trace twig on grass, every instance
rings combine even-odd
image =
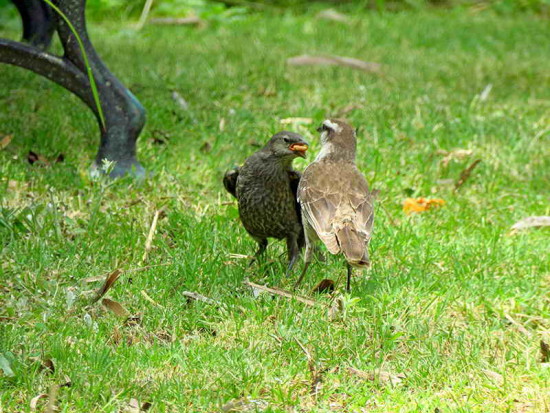
[[[455,184],[455,186],[454,190],[457,191],[469,178],[471,174],[471,173],[474,169],[481,161],[481,159],[477,159],[471,163],[467,168],[462,171],[459,178]]]
[[[296,300],[310,306],[317,306],[322,305],[317,302],[291,293],[285,290],[279,289],[280,288],[269,287],[261,285],[248,281],[244,281],[244,284],[256,289],[268,292],[275,295],[281,296],[287,298]]]

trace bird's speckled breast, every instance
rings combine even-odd
[[[300,225],[296,212],[296,201],[291,189],[288,172],[281,164],[256,157],[250,157],[242,167],[237,182],[237,196],[239,203],[239,215],[244,226],[251,235],[260,238],[266,238],[270,237],[280,239],[287,237],[290,232],[300,232]]]

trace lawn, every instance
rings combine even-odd
[[[11,143],[0,152],[0,412],[29,412],[33,397],[57,391],[56,402],[60,412],[113,412],[126,410],[131,399],[150,404],[153,412],[271,411],[420,412],[550,412],[550,369],[539,343],[550,343],[550,241],[548,229],[533,229],[511,235],[509,229],[518,220],[531,215],[550,215],[550,62],[548,21],[531,15],[497,16],[488,12],[426,11],[355,15],[349,25],[317,19],[312,15],[254,15],[201,28],[148,26],[136,33],[129,23],[91,22],[93,42],[110,68],[131,88],[148,110],[148,122],[138,144],[138,156],[151,175],[146,182],[91,180],[87,172],[97,148],[98,130],[90,111],[65,90],[21,69],[0,65],[0,136],[13,135]],[[287,128],[303,134],[312,143],[309,159],[294,162],[302,170],[320,148],[315,128],[324,118],[342,113],[358,130],[358,164],[372,187],[380,190],[370,251],[372,267],[354,279],[351,295],[343,292],[345,267],[340,256],[313,263],[298,293],[315,301],[317,306],[252,290],[244,280],[291,290],[299,271],[285,279],[284,243],[272,242],[262,263],[251,266],[240,256],[253,254],[256,245],[239,224],[237,206],[220,182],[225,169],[242,162],[275,132]],[[288,67],[285,59],[305,53],[344,55],[382,64],[382,76],[340,67]],[[105,276],[117,269],[124,271],[105,296],[121,304],[131,316],[119,316],[92,298]],[[442,198],[446,205],[420,214],[405,215],[401,204],[409,196]],[[325,277],[339,282],[334,294],[314,294],[312,288]],[[452,183],[477,159],[482,160],[457,191]],[[0,29],[0,36],[18,38],[18,23],[15,19]],[[155,212],[162,209],[148,254],[145,247]],[[49,166],[27,163],[29,150],[51,161]],[[282,125],[281,119],[307,116],[313,123]],[[184,291],[199,293],[216,302],[189,301]],[[171,96],[176,90],[190,105],[184,110]],[[469,150],[464,157],[445,154],[456,149]],[[35,401],[38,411],[44,410],[48,397]],[[64,162],[52,162],[62,153]]]

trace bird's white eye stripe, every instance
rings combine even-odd
[[[337,124],[329,120],[325,120],[323,123],[324,126],[336,132],[340,132],[341,131],[341,127]]]

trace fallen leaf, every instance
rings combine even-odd
[[[462,160],[469,157],[473,154],[473,150],[461,149],[456,149],[451,151],[447,151],[441,150],[437,151],[437,154],[445,156],[440,162],[443,167],[447,167],[451,160]]]
[[[94,302],[96,302],[107,293],[107,292],[113,285],[120,276],[122,274],[122,270],[118,269],[116,269],[108,275],[105,280],[105,282],[101,289],[99,290],[98,291],[95,299]]]
[[[206,153],[210,152],[212,148],[212,144],[209,142],[204,142],[199,149],[201,153]]]
[[[140,408],[139,401],[136,399],[132,398],[124,408],[123,411],[125,413],[140,413]]]
[[[129,313],[121,304],[115,301],[111,300],[107,298],[102,299],[102,304],[118,316],[122,317],[126,317],[130,314]]]
[[[406,198],[403,204],[403,209],[406,214],[422,212],[435,208],[442,206],[446,203],[443,199],[438,199],[436,198],[432,199],[420,197],[420,198]]]
[[[189,109],[189,105],[187,101],[176,91],[173,91],[172,94],[172,98],[175,102],[181,109],[186,111]]]
[[[543,227],[550,226],[550,216],[531,216],[526,218],[522,219],[514,224],[511,228],[511,232],[514,233],[527,229],[532,228]]]
[[[328,316],[329,320],[334,320],[344,313],[344,303],[343,298],[339,295],[332,303],[332,304],[328,310]]]
[[[367,372],[353,368],[354,367],[348,367],[347,370],[349,373],[358,377],[365,380],[374,381],[378,380],[382,384],[389,384],[393,386],[400,384],[406,377],[406,375],[402,373],[393,374],[385,370],[377,369],[372,372]]]
[[[13,135],[11,134],[7,135],[5,135],[0,141],[0,150],[2,150],[8,146],[11,142],[13,138]]]
[[[344,66],[370,73],[379,73],[381,66],[379,63],[367,62],[353,58],[337,56],[320,56],[302,55],[287,59],[287,64],[294,66],[317,65],[324,66],[331,65]]]
[[[65,375],[64,376],[64,382],[59,385],[59,387],[71,387],[72,385],[72,381],[69,376]]]
[[[457,190],[467,181],[471,174],[474,169],[481,161],[480,159],[476,159],[466,168],[461,172],[460,176],[455,185],[455,191]]]
[[[317,294],[325,293],[329,293],[333,292],[335,288],[335,284],[333,280],[329,279],[323,279],[313,288],[312,293],[319,293]]]
[[[55,368],[54,364],[52,360],[48,358],[42,361],[41,366],[42,369],[48,371],[48,373],[52,374],[55,373]]]
[[[541,363],[545,363],[550,361],[550,345],[545,342],[545,341],[541,339],[540,342],[541,359]]]
[[[486,369],[482,369],[482,372],[496,384],[500,386],[504,383],[504,379],[502,375],[498,373],[491,370]]]
[[[43,394],[40,394],[31,399],[30,406],[31,411],[36,411],[38,406],[38,402],[42,399],[48,398],[48,394]]]
[[[288,117],[290,118],[285,118],[280,120],[281,125],[296,124],[310,124],[314,121],[313,120],[312,118],[300,117]]]
[[[0,369],[6,377],[14,377],[15,375],[12,369],[11,368],[9,360],[1,353],[0,354]]]
[[[328,9],[321,11],[317,14],[317,18],[348,24],[350,23],[349,17],[333,9]]]
[[[36,163],[42,163],[46,165],[49,165],[49,163],[46,158],[32,151],[29,151],[27,158],[28,162],[32,165],[34,165]]]

